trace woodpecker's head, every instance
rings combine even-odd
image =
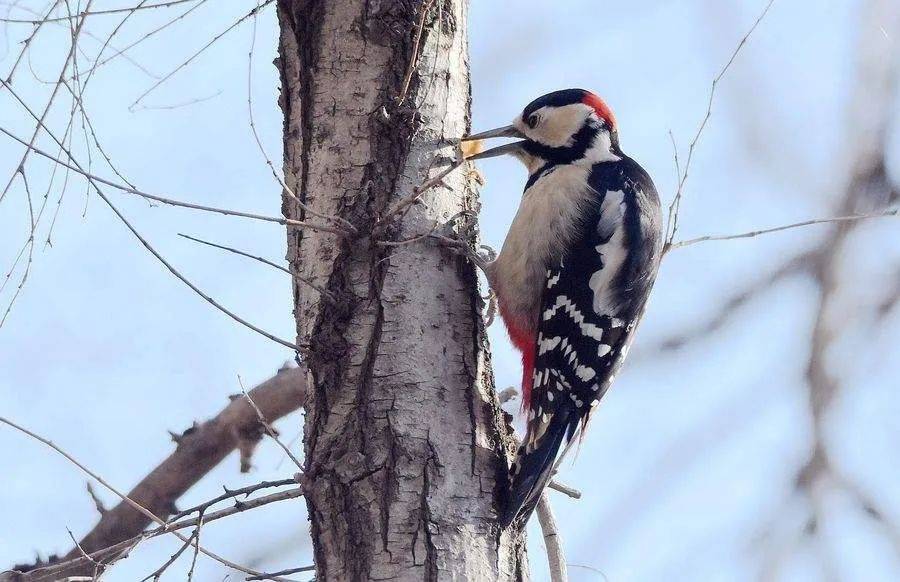
[[[532,173],[548,163],[565,164],[584,162],[591,164],[621,158],[615,119],[607,104],[597,95],[582,89],[569,89],[553,92],[542,96],[529,103],[511,125],[465,137],[463,141],[481,140],[493,137],[516,137],[525,139],[479,152],[467,158],[474,160],[506,154],[516,155]]]

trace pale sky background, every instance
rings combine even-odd
[[[585,492],[580,502],[553,495],[569,555],[571,581],[750,581],[803,524],[804,504],[787,503],[797,469],[808,455],[810,431],[804,376],[814,305],[813,286],[804,276],[788,278],[742,307],[722,329],[677,351],[661,353],[653,347],[666,337],[702,325],[729,297],[824,236],[828,227],[812,227],[753,239],[701,244],[668,255],[631,359],[599,410],[574,465],[567,462],[560,479]],[[84,182],[72,177],[48,249],[40,233],[30,277],[0,333],[0,412],[56,442],[121,489],[127,489],[173,449],[167,434],[215,414],[238,389],[237,374],[249,385],[269,377],[292,353],[229,320],[164,271],[93,193],[86,200]],[[763,1],[507,2],[472,1],[470,21],[474,130],[504,125],[534,97],[559,88],[585,87],[603,96],[617,114],[623,149],[644,165],[668,202],[676,183],[669,129],[684,148],[705,112],[710,82],[764,5]],[[846,142],[846,105],[854,82],[855,49],[859,33],[900,49],[900,38],[858,27],[861,1],[776,2],[720,87],[712,118],[696,154],[682,212],[683,237],[745,231],[829,215],[845,181],[853,144]],[[149,108],[129,112],[128,105],[155,81],[121,58],[100,69],[85,96],[99,140],[125,176],[143,190],[196,202],[278,216],[281,194],[253,141],[247,120],[247,55],[252,27],[247,21],[146,99]],[[899,277],[900,253],[897,218],[869,222],[851,238],[841,340],[829,351],[829,368],[841,379],[842,393],[832,413],[828,443],[837,463],[900,525],[900,308],[875,322],[870,314]],[[209,294],[262,328],[289,339],[294,333],[289,280],[282,272],[178,238],[181,231],[283,261],[285,240],[282,227],[165,207],[149,208],[145,201],[111,191],[112,198],[165,256]],[[79,537],[98,519],[78,469],[32,440],[0,426],[0,568],[71,547],[66,527]],[[802,543],[789,554],[776,580],[824,581],[829,561],[840,580],[900,580],[900,554],[840,492],[826,495],[828,509],[819,544]],[[236,561],[269,571],[310,563],[305,505],[281,503],[203,528],[204,545]],[[253,6],[250,2],[213,2],[128,54],[154,74],[163,75]],[[259,16],[252,86],[257,127],[272,159],[280,161],[281,117],[277,107],[276,22],[271,7]],[[479,166],[486,178],[481,219],[485,242],[500,247],[526,177],[514,160],[489,160]],[[182,507],[215,495],[223,484],[233,488],[293,472],[274,443],[266,441],[254,456],[255,471],[243,476],[231,457],[185,496]],[[25,98],[41,107],[66,53],[67,28],[47,32],[14,82]],[[20,183],[0,205],[0,278],[6,272],[26,234],[27,208]],[[105,576],[111,582],[138,580],[160,565],[178,546],[168,538],[148,543]],[[498,387],[518,384],[520,370],[501,325],[490,328]],[[26,138],[33,125],[8,94],[0,90],[0,126]],[[145,12],[122,30],[119,47],[176,14],[179,7]],[[0,72],[7,73],[29,26],[0,27]],[[23,149],[0,135],[0,180],[4,186]],[[545,557],[539,535],[530,536],[534,579],[546,579]],[[40,161],[29,164],[32,193],[41,199],[48,166]],[[201,557],[197,580],[222,580],[226,571]],[[900,140],[893,124],[889,172],[900,177]],[[286,440],[300,433],[299,414],[278,423]],[[89,30],[103,36],[120,18],[105,17]],[[68,111],[58,106],[49,119],[61,132]],[[183,580],[188,562],[181,560],[165,579]],[[0,318],[11,296],[13,283],[0,294]],[[103,176],[112,176],[95,151],[93,167]],[[84,49],[93,55],[100,45],[85,38]],[[50,213],[61,189],[51,190]],[[118,6],[97,0],[94,10]]]

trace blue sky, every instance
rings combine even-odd
[[[580,502],[554,496],[568,551],[572,581],[752,580],[802,522],[803,502],[788,503],[793,477],[809,451],[810,428],[804,374],[814,313],[812,282],[800,276],[785,279],[737,310],[722,329],[677,351],[661,353],[655,348],[662,339],[700,325],[733,294],[823,237],[825,228],[813,227],[747,240],[700,244],[668,255],[630,362],[599,410],[574,464],[566,463],[562,480],[586,492]],[[28,283],[0,333],[0,412],[52,439],[124,490],[172,450],[166,433],[214,414],[238,388],[237,374],[250,384],[270,376],[291,353],[223,317],[166,272],[74,177],[47,248],[39,241]],[[506,124],[532,98],[558,88],[585,87],[603,96],[617,114],[623,149],[647,168],[666,202],[677,188],[669,130],[684,149],[705,112],[710,83],[763,6],[762,1],[687,1],[609,2],[473,2],[470,19],[474,130]],[[777,1],[720,86],[712,117],[695,156],[682,210],[682,237],[744,231],[830,215],[848,173],[847,102],[853,88],[858,34],[896,45],[898,37],[859,27],[860,1],[838,0],[818,5]],[[246,81],[250,26],[245,24],[146,99],[150,108],[129,112],[128,105],[155,81],[121,58],[100,70],[85,95],[97,134],[123,174],[144,190],[213,205],[278,215],[279,190],[256,148],[247,122]],[[900,524],[900,488],[896,487],[900,324],[898,310],[877,325],[868,316],[900,268],[896,219],[867,223],[851,240],[841,301],[841,338],[829,352],[829,366],[842,380],[842,395],[830,417],[828,443],[842,467]],[[162,253],[208,293],[265,330],[290,339],[294,332],[289,281],[283,273],[185,241],[176,233],[187,232],[280,260],[286,247],[281,227],[161,207],[117,193],[113,199]],[[0,565],[31,559],[34,551],[61,551],[97,519],[80,474],[62,459],[10,430],[0,430],[3,493],[0,497]],[[900,558],[839,491],[825,494],[829,517],[819,546],[804,543],[791,552],[776,580],[825,580],[823,554],[831,557],[844,580],[896,580]],[[206,545],[234,559],[274,570],[309,561],[303,504],[273,508],[204,530]],[[250,7],[237,3],[198,9],[198,15],[128,53],[153,73],[164,74]],[[272,159],[280,159],[281,123],[274,66],[276,26],[272,10],[260,15],[252,85],[256,125]],[[517,204],[525,176],[514,160],[496,159],[479,165],[484,176],[482,226],[485,242],[499,247]],[[254,473],[241,476],[231,458],[187,495],[183,505],[209,497],[223,484],[238,486],[291,471],[273,443],[262,444]],[[14,85],[27,99],[41,103],[64,55],[67,30],[47,34]],[[5,272],[23,239],[27,208],[19,186],[0,205],[0,264]],[[149,544],[108,574],[112,582],[140,579],[168,557],[177,545],[169,539]],[[497,386],[517,384],[520,367],[500,325],[491,332]],[[22,136],[30,131],[29,122],[7,94],[0,92],[0,125]],[[25,29],[10,26],[0,33],[0,70],[8,71]],[[4,185],[22,149],[3,137],[0,141],[0,172]],[[120,46],[170,15],[158,10],[122,30]],[[536,579],[545,577],[540,537],[533,534],[531,559]],[[890,169],[899,176],[896,123],[890,139]],[[33,162],[33,190],[46,183],[47,164]],[[222,580],[220,567],[204,561],[199,579]],[[299,433],[299,415],[280,423],[287,439]],[[53,110],[50,121],[61,128],[67,111]],[[158,109],[194,99],[202,101],[182,107]],[[0,294],[4,310],[10,289]]]

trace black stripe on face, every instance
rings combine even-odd
[[[583,157],[592,144],[601,127],[600,122],[589,118],[586,122],[572,137],[572,145],[556,147],[548,146],[535,141],[529,140],[522,144],[523,149],[529,154],[544,160],[552,164],[569,164]]]

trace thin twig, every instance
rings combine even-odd
[[[246,390],[239,374],[238,379],[241,390],[244,397],[255,411],[260,422],[263,426],[267,433],[283,450],[294,463],[300,472],[304,473],[304,466],[284,443],[280,439],[277,432],[271,425],[255,402]]]
[[[285,267],[263,257],[257,255],[253,255],[247,252],[231,247],[209,241],[182,233],[178,233],[178,236],[205,245],[223,250],[252,259],[279,270],[291,276],[291,271]]]
[[[257,13],[253,14],[251,37],[251,44],[248,55],[247,94],[248,118],[251,131],[258,149],[270,170],[272,175],[288,196],[293,201],[307,214],[328,221],[335,221],[354,234],[358,232],[355,226],[348,221],[336,215],[325,215],[312,209],[302,201],[288,185],[276,169],[271,159],[268,155],[257,132],[253,113],[252,88],[253,59],[256,41],[257,23],[257,16],[261,0],[257,0]]]
[[[196,58],[224,36],[244,22],[258,13],[258,11],[266,7],[274,2],[274,0],[265,0],[262,4],[258,4],[246,14],[233,23],[226,29],[215,36],[210,40],[200,49],[193,54],[146,90],[129,106],[129,110],[133,110],[145,98],[177,73],[188,65]]]
[[[43,27],[50,15],[55,11],[61,0],[54,0],[41,20],[37,22],[29,35],[22,43],[22,47],[10,71],[5,78],[6,82],[11,83],[16,71],[37,35]]]
[[[109,15],[123,13],[127,12],[132,13],[139,10],[159,8],[165,8],[189,2],[193,2],[198,0],[172,0],[165,2],[151,5],[137,6],[119,8],[94,11],[86,10],[81,12],[59,17],[51,18],[46,18],[42,20],[32,20],[20,19],[0,18],[0,22],[15,24],[31,24],[33,25],[45,22],[50,23],[80,19],[92,16]]]
[[[774,0],[769,0],[766,5],[753,24],[734,49],[730,57],[711,84],[706,111],[697,131],[689,145],[688,154],[684,166],[684,171],[680,175],[675,196],[668,209],[668,216],[665,235],[664,253],[672,248],[672,243],[678,229],[679,210],[695,149],[703,133],[712,114],[712,110],[717,87],[753,33],[770,10]],[[676,147],[676,167],[678,166],[677,151]],[[671,135],[674,147],[674,136]]]
[[[196,526],[200,520],[195,517],[155,528],[108,547],[97,550],[88,554],[88,558],[80,557],[30,571],[24,575],[26,582],[52,580],[56,580],[53,573],[64,572],[89,560],[102,561],[118,555],[141,542],[170,533],[179,537],[182,541],[186,541],[189,537],[178,534],[179,530]],[[261,507],[272,503],[299,498],[303,495],[302,488],[295,488],[236,504],[231,507],[206,514],[203,518],[203,523],[208,523]],[[274,578],[270,575],[263,572],[248,572],[238,566],[236,569],[255,576],[263,576],[283,582],[291,582],[290,580],[278,577]]]
[[[270,573],[264,576],[254,576],[246,578],[247,581],[270,580],[272,576],[281,576],[304,572],[315,571],[315,566],[304,566],[302,567],[292,568]]]
[[[121,49],[116,49],[115,53],[103,60],[99,60],[99,54],[95,64],[86,72],[91,75],[95,70],[101,67],[120,56],[122,56],[127,59],[129,58],[125,53],[136,46],[144,42],[158,33],[179,21],[183,19],[210,0],[199,0],[195,5],[165,23],[145,34],[136,40]],[[162,78],[155,74],[150,76],[156,79]]]
[[[242,251],[238,249],[215,243],[194,237],[183,233],[179,233],[180,236],[189,240],[233,253],[242,256],[253,259],[267,265],[282,271],[302,282],[318,292],[326,299],[333,304],[336,300],[335,296],[329,291],[301,275],[293,273],[288,269],[268,259]]]
[[[676,249],[707,241],[718,241],[750,238],[765,234],[783,231],[785,230],[819,224],[850,222],[875,218],[879,218],[897,216],[900,209],[896,208],[880,212],[865,214],[859,214],[828,218],[814,219],[796,223],[731,235],[709,235],[705,236],[678,242],[670,245],[670,249]]]
[[[198,522],[193,534],[194,540],[194,549],[192,559],[187,578],[187,582],[192,582],[200,547],[200,536],[204,520],[203,511],[201,510],[198,516]]]
[[[446,176],[459,167],[467,160],[461,157],[455,160],[445,169],[413,189],[412,193],[400,201],[385,214],[378,222],[375,227],[375,231],[384,226],[389,221],[420,199],[423,193],[441,183]]]
[[[196,528],[187,541],[182,543],[177,551],[171,555],[169,559],[153,572],[141,580],[141,582],[146,582],[149,580],[153,580],[153,582],[158,582],[165,571],[190,547],[197,536],[199,530]],[[90,560],[90,556],[87,556]]]
[[[97,474],[88,468],[64,450],[47,439],[4,417],[0,416],[0,421],[53,449],[86,474],[105,487],[133,508],[161,526],[162,533],[171,532],[182,541],[186,541],[188,538],[173,530],[180,529],[166,522],[121,492]],[[220,563],[236,570],[252,575],[261,575],[262,573],[245,567],[230,561],[198,545],[200,552]],[[195,525],[200,520],[185,520]]]
[[[72,33],[72,41],[62,67],[58,78],[45,107],[39,118],[29,142],[18,140],[26,146],[26,150],[23,154],[16,167],[17,172],[19,168],[23,168],[31,152],[46,118],[51,109],[70,63],[76,57],[77,41],[84,23],[84,19],[79,19]],[[0,203],[5,198],[15,178],[15,171],[0,195]],[[1,82],[11,91],[8,85],[11,81],[12,73],[10,73],[9,79]],[[88,0],[87,9],[89,10],[94,0]]]
[[[91,578],[92,582],[99,579],[100,574],[104,571],[104,565],[91,558],[77,540],[69,528],[66,528],[67,533],[83,557],[84,557],[94,565],[93,574]]]
[[[415,29],[411,56],[410,61],[405,74],[401,90],[397,99],[397,102],[402,104],[406,99],[413,73],[414,73],[418,60],[420,44],[425,21],[428,12],[435,0],[427,0],[422,6],[419,20]]]
[[[225,493],[206,501],[191,508],[183,510],[171,517],[169,521],[174,522],[194,512],[204,512],[210,507],[223,501],[241,496],[247,496],[259,490],[267,488],[280,487],[288,485],[296,485],[298,480],[291,478],[273,481],[264,481],[248,486],[232,490],[224,487]]]
[[[0,292],[5,287],[24,253],[27,247],[27,257],[22,275],[2,317],[0,317],[0,328],[2,328],[8,317],[21,292],[28,280],[33,262],[34,238],[36,227],[36,220],[32,200],[32,196],[27,177],[24,167],[20,166],[17,172],[21,175],[24,187],[29,214],[30,226],[30,233],[25,243],[22,247],[4,281],[0,286]]]
[[[92,174],[84,170],[79,166],[69,164],[34,146],[29,144],[3,127],[0,127],[0,132],[21,144],[26,145],[31,151],[79,174],[92,181],[109,186],[121,191],[163,204],[225,215],[234,216],[278,224],[289,227],[306,228],[328,232],[345,236],[350,235],[347,231],[326,225],[322,225],[279,217],[275,217],[196,204],[147,193]],[[4,83],[1,79],[0,83]]]

